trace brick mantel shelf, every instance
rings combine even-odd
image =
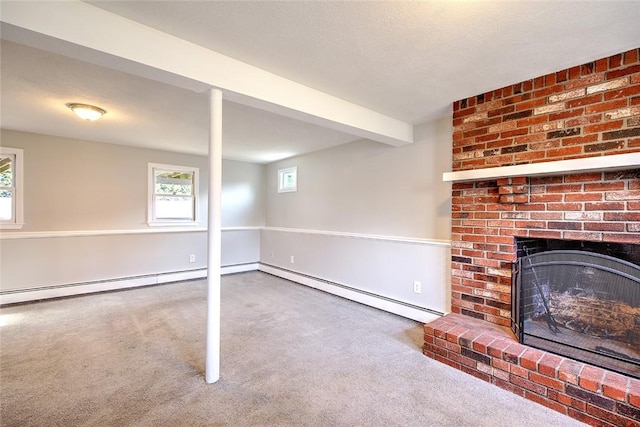
[[[467,182],[477,180],[495,179],[522,176],[548,176],[582,172],[601,172],[611,170],[624,170],[640,168],[640,152],[629,153],[595,157],[553,161],[541,163],[531,163],[516,165],[450,172],[443,173],[443,181],[458,182]]]

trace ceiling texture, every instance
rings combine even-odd
[[[332,1],[86,1],[93,8],[128,19],[138,25],[150,27],[327,94],[412,125],[451,115],[451,102],[640,46],[640,2],[630,1],[375,1],[344,2]],[[95,51],[90,61],[74,54],[74,45],[29,36],[28,32],[2,22],[0,52],[1,103],[0,124],[3,128],[111,143],[207,155],[209,109],[207,94],[196,86],[191,90],[123,71],[116,58]],[[357,140],[362,137],[227,100],[223,103],[223,158],[265,163]],[[64,105],[69,102],[86,102],[108,110],[99,122],[89,123],[76,119]],[[0,19],[3,5],[11,2],[1,0]]]

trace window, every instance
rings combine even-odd
[[[198,168],[149,163],[149,208],[148,221],[149,225],[197,224],[198,199]]]
[[[0,147],[0,229],[20,229],[23,225],[23,199],[22,195],[23,189],[22,177],[23,165],[23,150],[3,147]]]
[[[293,192],[297,191],[297,167],[289,167],[291,168],[282,169],[278,170],[278,192]]]

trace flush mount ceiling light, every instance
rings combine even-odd
[[[92,121],[98,120],[106,111],[98,107],[86,104],[76,103],[69,103],[65,105],[72,110],[77,116],[85,120]]]

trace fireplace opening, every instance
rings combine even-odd
[[[517,238],[517,261],[514,265],[512,301],[512,327],[521,343],[635,377],[640,379],[640,245],[543,239]]]

